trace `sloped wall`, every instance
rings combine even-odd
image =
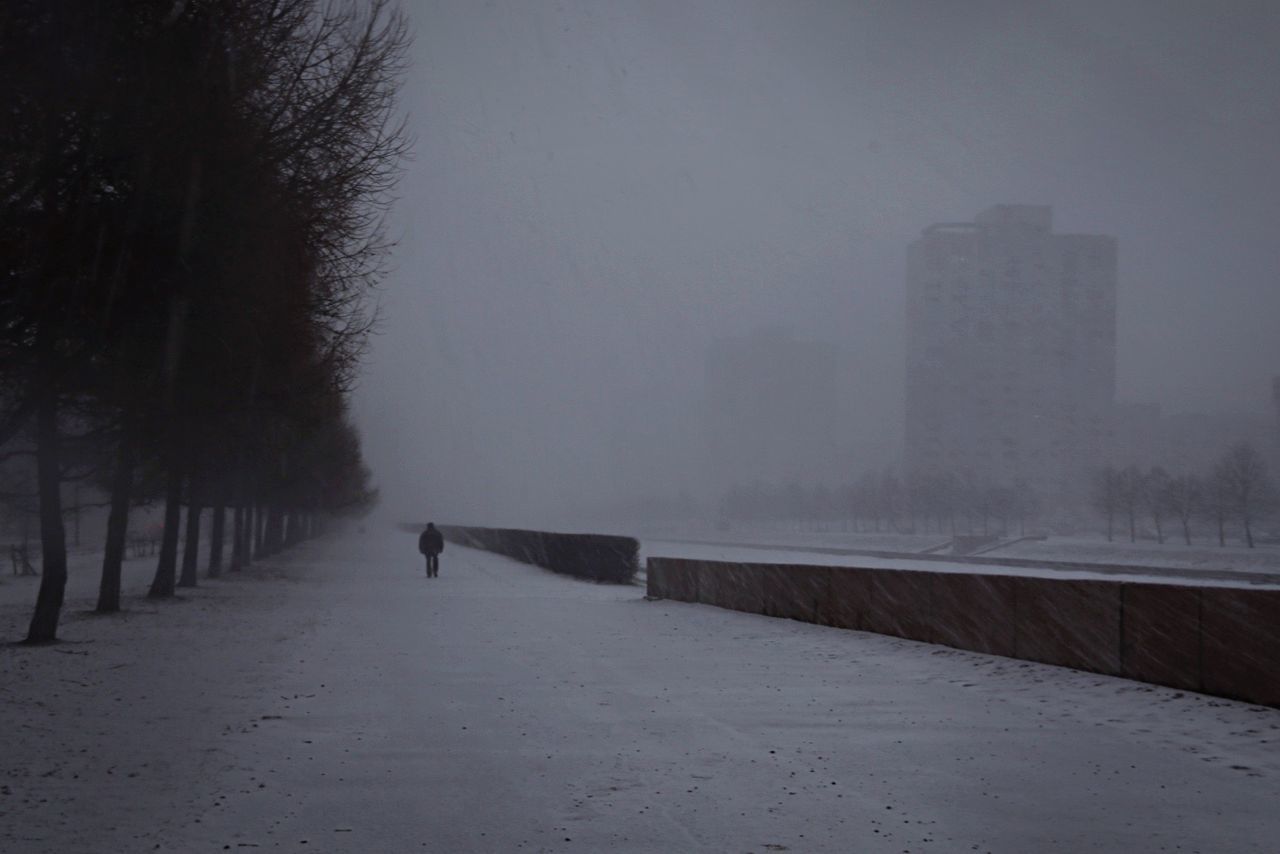
[[[639,566],[639,542],[632,538],[607,535],[547,532],[530,530],[441,525],[440,529],[446,541],[493,552],[560,573],[594,581],[624,584],[632,583]]]

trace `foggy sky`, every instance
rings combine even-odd
[[[382,293],[383,324],[357,398],[357,412],[386,509],[396,516],[501,525],[570,525],[606,502],[644,492],[700,491],[703,438],[699,411],[706,350],[712,339],[782,322],[802,338],[831,341],[850,365],[849,400],[858,413],[851,445],[866,466],[879,465],[901,450],[905,246],[932,222],[964,220],[995,203],[1053,204],[1056,231],[1113,234],[1119,239],[1119,398],[1174,410],[1267,411],[1269,377],[1280,372],[1280,240],[1280,5],[1269,2],[942,0],[815,2],[551,0],[405,0],[417,36],[403,98],[417,141],[391,228],[402,241]]]

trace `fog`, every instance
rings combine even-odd
[[[713,343],[772,326],[837,352],[831,483],[899,458],[902,451],[905,247],[932,223],[962,221],[999,202],[1053,205],[1056,231],[1114,235],[1119,246],[1117,399],[1160,404],[1167,412],[1269,412],[1270,377],[1280,372],[1280,245],[1274,235],[1280,216],[1280,8],[1271,3],[1065,2],[729,2],[492,2],[408,2],[416,39],[403,97],[417,141],[391,225],[401,244],[380,295],[382,322],[357,397],[357,412],[385,510],[396,516],[499,525],[574,525],[606,516],[609,508],[650,495],[719,498],[709,466],[705,378]]]

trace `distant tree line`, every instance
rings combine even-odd
[[[82,479],[98,485],[110,506],[97,610],[116,611],[131,507],[158,500],[164,506],[164,525],[150,597],[170,597],[177,587],[196,585],[203,511],[210,510],[207,572],[238,569],[316,532],[323,518],[368,507],[375,498],[346,403],[375,316],[367,294],[381,274],[388,247],[382,223],[407,142],[394,105],[407,41],[405,20],[383,0],[130,0],[121,4],[8,0],[0,12],[0,343],[0,496],[14,504],[30,501],[39,525],[43,575],[27,641],[51,641],[56,635],[67,575],[62,483]],[[185,549],[178,555],[181,513],[186,508]]]
[[[1171,473],[1158,466],[1145,469],[1132,465],[1122,467],[1108,466],[1096,473],[1092,490],[1092,505],[1105,522],[1108,542],[1113,540],[1119,527],[1126,532],[1130,542],[1136,542],[1141,532],[1151,529],[1157,542],[1162,544],[1171,533],[1191,546],[1194,533],[1207,522],[1219,546],[1226,546],[1228,530],[1239,531],[1248,547],[1254,548],[1257,523],[1277,508],[1277,493],[1262,456],[1249,442],[1239,442],[1227,449],[1209,471],[1200,473]]]
[[[856,480],[833,488],[826,485],[806,486],[799,483],[775,484],[760,482],[732,486],[722,498],[719,509],[721,518],[731,522],[780,525],[800,528],[870,532],[963,534],[1021,534],[1042,515],[1042,502],[1036,492],[1026,483],[995,483],[970,474],[950,472],[903,477],[892,466],[879,471],[866,472]]]

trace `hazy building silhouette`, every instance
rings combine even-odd
[[[709,349],[706,374],[705,413],[707,456],[713,488],[720,491],[735,484],[766,483],[773,484],[834,482],[848,473],[834,470],[842,456],[836,348],[830,344],[798,340],[781,327],[764,327],[746,336],[717,339]]]
[[[909,473],[951,472],[983,482],[1011,485],[1023,481],[1051,504],[1077,504],[1092,466],[1107,450],[1115,388],[1117,244],[1112,236],[1053,234],[1050,206],[996,205],[969,222],[933,224],[909,247],[907,269],[907,342],[905,460]]]

